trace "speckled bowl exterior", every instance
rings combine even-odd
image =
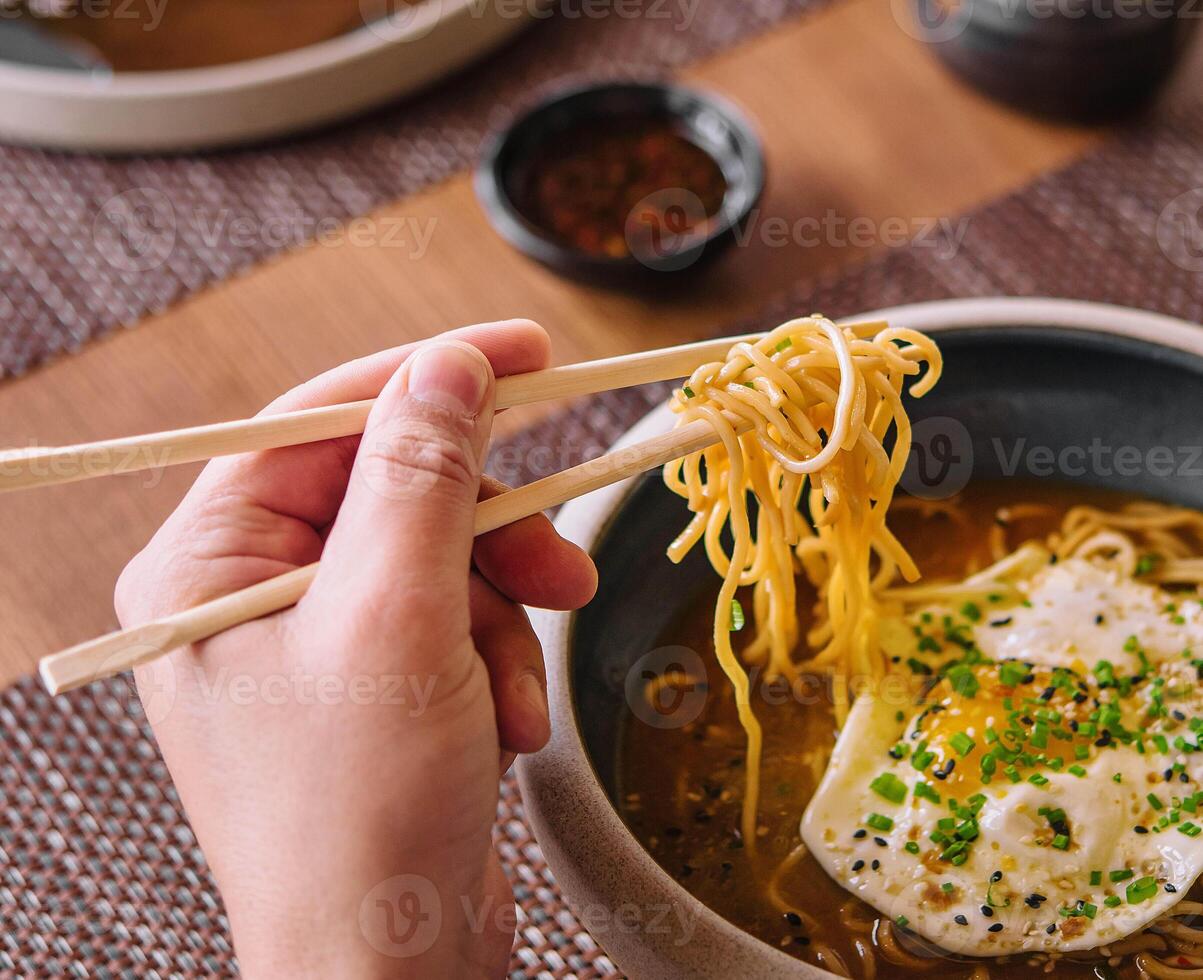
[[[576,614],[535,612],[546,659],[553,738],[542,752],[520,760],[518,772],[529,819],[555,876],[574,911],[619,967],[634,979],[832,977],[763,943],[700,904],[655,863],[625,826],[615,808],[619,735],[630,709],[624,698],[624,678],[710,571],[701,555],[674,566],[663,557],[663,548],[686,521],[684,506],[651,475],[597,491],[566,506],[556,522],[562,534],[592,552],[600,568],[600,594],[590,606]],[[1203,327],[1146,312],[1065,300],[1001,298],[915,304],[865,315],[934,333],[946,353],[946,376],[931,396],[910,404],[913,421],[939,427],[954,418],[972,442],[975,476],[1007,475],[990,440],[1027,438],[1032,445],[1075,446],[1101,435],[1117,446],[1188,446],[1203,442]],[[1203,508],[1203,479],[1179,473],[1154,474],[1151,467],[1130,477],[1085,473],[1081,482],[1115,487]],[[623,438],[625,445],[671,428],[671,413],[663,407],[650,413]]]

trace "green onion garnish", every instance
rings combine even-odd
[[[968,754],[975,746],[975,742],[965,732],[957,732],[950,738],[950,745],[962,758]]]
[[[907,793],[907,786],[894,774],[886,772],[875,778],[870,784],[870,788],[880,796],[895,804],[900,804],[905,800]]]
[[[745,624],[745,618],[742,606],[738,600],[732,598],[731,605],[731,631],[736,632],[741,631]]]
[[[1157,894],[1158,888],[1156,879],[1152,877],[1144,877],[1135,881],[1126,888],[1126,899],[1129,904],[1138,904],[1153,897]]]
[[[888,832],[893,828],[895,822],[890,818],[876,813],[872,813],[866,818],[865,822],[868,826],[879,831]]]

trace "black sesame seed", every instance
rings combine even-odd
[[[1069,727],[1073,732],[1077,732],[1079,728],[1079,723],[1075,720],[1071,720],[1069,723]],[[1077,695],[1075,695],[1075,702],[1077,699]]]
[[[874,841],[878,846],[883,847],[888,846],[887,842],[884,838],[877,836],[879,837],[874,837]]]
[[[1138,834],[1146,834],[1149,832],[1147,827],[1140,825],[1134,826],[1134,832]]]
[[[1175,885],[1167,882],[1164,887],[1165,891],[1172,894],[1177,892],[1177,889]]]
[[[1095,620],[1094,620],[1097,625],[1101,625],[1106,620],[1103,614],[1100,613],[1095,615]]]
[[[1055,933],[1056,929],[1056,923],[1052,923],[1046,927],[1046,933],[1051,934]]]
[[[1024,724],[1030,726],[1034,724],[1034,722],[1032,718],[1026,715],[1021,718],[1021,720]]]
[[[992,917],[994,913],[992,908],[988,905],[981,905],[980,910],[981,914],[986,917]]]
[[[1179,778],[1180,782],[1184,783],[1188,783],[1190,780],[1187,774],[1184,772],[1179,774]]]
[[[875,859],[871,864],[871,870],[875,871],[879,871],[881,866],[880,861]]]
[[[1000,921],[999,923],[995,923],[988,928],[988,932],[995,933],[1002,931],[1004,927]]]
[[[864,860],[858,860],[852,864],[852,872],[858,872],[864,868],[865,864]]]
[[[787,922],[792,926],[799,926],[803,923],[801,917],[795,912],[789,911],[791,912],[786,912],[784,916]]]
[[[867,832],[864,828],[860,828],[855,831],[852,836],[856,839],[862,839],[867,836]]]
[[[1080,704],[1087,700],[1087,694],[1080,692],[1076,692],[1072,697],[1073,703]],[[1073,724],[1076,731],[1076,723]]]
[[[1002,627],[1009,625],[1013,622],[1013,617],[1010,616],[1003,618],[991,621],[990,626],[995,628]]]
[[[1164,770],[1163,776],[1165,781],[1171,781],[1173,776],[1173,771],[1172,767]]]
[[[959,914],[954,917],[954,921],[958,924],[963,926],[968,924],[967,918],[963,914]]]
[[[803,936],[795,936],[794,939],[795,944],[803,946],[808,946],[810,943],[810,938]]]
[[[1173,716],[1176,720],[1182,721],[1186,720],[1186,715],[1182,711],[1178,709],[1174,709],[1172,712]]]
[[[996,870],[991,877],[991,882],[997,882],[1001,880],[1003,876],[1001,870]]]
[[[1050,686],[1045,689],[1040,695],[1040,699],[1046,701],[1051,700],[1055,693],[1056,689]]]

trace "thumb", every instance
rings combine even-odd
[[[339,610],[337,618],[377,635],[395,637],[425,623],[446,638],[450,629],[467,637],[469,571],[481,470],[494,412],[494,377],[487,359],[475,347],[456,341],[435,341],[418,349],[389,381],[371,412],[353,468],[346,495],[324,551],[321,569],[310,595],[321,609]]]

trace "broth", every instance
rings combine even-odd
[[[843,959],[853,977],[865,976],[855,942],[872,943],[879,915],[836,883],[804,849],[798,854],[800,819],[821,777],[837,735],[831,701],[823,685],[767,686],[753,677],[753,705],[765,732],[757,852],[750,858],[739,835],[745,744],[730,684],[715,661],[711,634],[717,582],[694,600],[657,645],[682,645],[698,652],[706,663],[710,693],[698,719],[680,728],[656,728],[630,717],[618,746],[619,811],[626,824],[660,865],[696,898],[742,929],[804,961],[821,966],[824,946]],[[1108,492],[1037,483],[1001,482],[974,483],[962,496],[962,510],[970,519],[961,524],[945,515],[926,516],[905,506],[890,515],[890,526],[915,559],[925,578],[959,578],[990,563],[989,533],[999,507],[1029,502],[1052,505],[1052,515],[1012,521],[1007,531],[1009,547],[1049,534],[1072,505],[1087,504],[1113,509],[1132,499]],[[895,966],[877,956],[876,978],[938,976],[969,980],[975,960],[928,959],[922,968]],[[1075,963],[1067,958],[1056,961],[1055,976],[1073,978],[1136,978],[1139,973],[1130,960],[1114,970],[1099,960]],[[1046,977],[1048,966],[1026,955],[979,961],[996,977]],[[805,622],[816,597],[803,578],[799,578],[799,609]],[[1197,883],[1187,898],[1201,900],[1203,889]],[[857,921],[863,931],[853,933],[844,922]]]

